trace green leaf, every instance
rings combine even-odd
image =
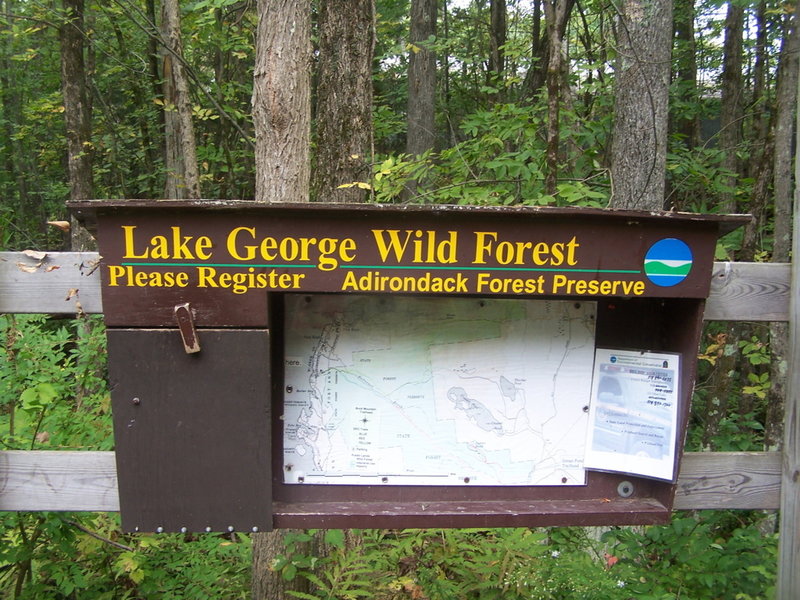
[[[54,386],[46,382],[42,382],[33,387],[25,389],[20,396],[21,404],[22,409],[30,412],[42,410],[48,406],[57,398],[58,394]]]
[[[287,581],[293,581],[297,574],[297,568],[292,564],[288,564],[281,572],[282,578]]]
[[[324,542],[328,545],[332,546],[339,549],[344,548],[345,544],[345,535],[343,530],[334,529],[325,531]]]

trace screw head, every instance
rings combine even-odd
[[[628,481],[623,481],[618,484],[617,490],[619,497],[627,498],[633,495],[634,491],[634,487],[632,483]]]

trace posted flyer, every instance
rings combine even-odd
[[[627,473],[664,480],[675,481],[675,458],[680,372],[680,358],[679,354],[597,348],[595,358],[588,434],[584,468]]]

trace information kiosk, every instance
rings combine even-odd
[[[669,519],[695,376],[695,360],[717,237],[747,221],[747,217],[556,208],[381,205],[266,205],[240,201],[91,201],[72,204],[73,212],[96,229],[100,252],[122,520],[128,531],[254,531],[282,527],[333,528],[470,527],[657,523]]]

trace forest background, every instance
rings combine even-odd
[[[269,88],[257,41],[280,35],[282,25],[308,22],[307,55],[274,78],[272,92],[289,96],[283,122],[270,113],[273,131],[306,123],[312,153],[302,166],[307,188],[300,200],[516,205],[631,206],[700,212],[749,212],[754,224],[721,240],[717,259],[788,262],[792,182],[792,131],[797,89],[797,40],[795,2],[747,0],[662,2],[601,0],[456,2],[367,0],[331,2],[124,0],[0,0],[0,250],[60,250],[89,243],[67,230],[65,200],[93,198],[271,198],[264,176],[264,137],[259,95]],[[775,584],[776,515],[741,512],[677,513],[669,526],[591,530],[576,528],[485,530],[290,532],[272,544],[245,536],[124,536],[114,514],[5,513],[0,516],[0,593],[13,598],[236,598],[265,597],[344,598],[768,598]],[[1,315],[3,361],[0,365],[0,441],[3,449],[113,449],[102,323],[86,316],[69,322],[41,316]],[[712,323],[704,336],[687,450],[775,450],[781,438],[785,329],[779,326]],[[297,75],[312,74],[306,90]]]

